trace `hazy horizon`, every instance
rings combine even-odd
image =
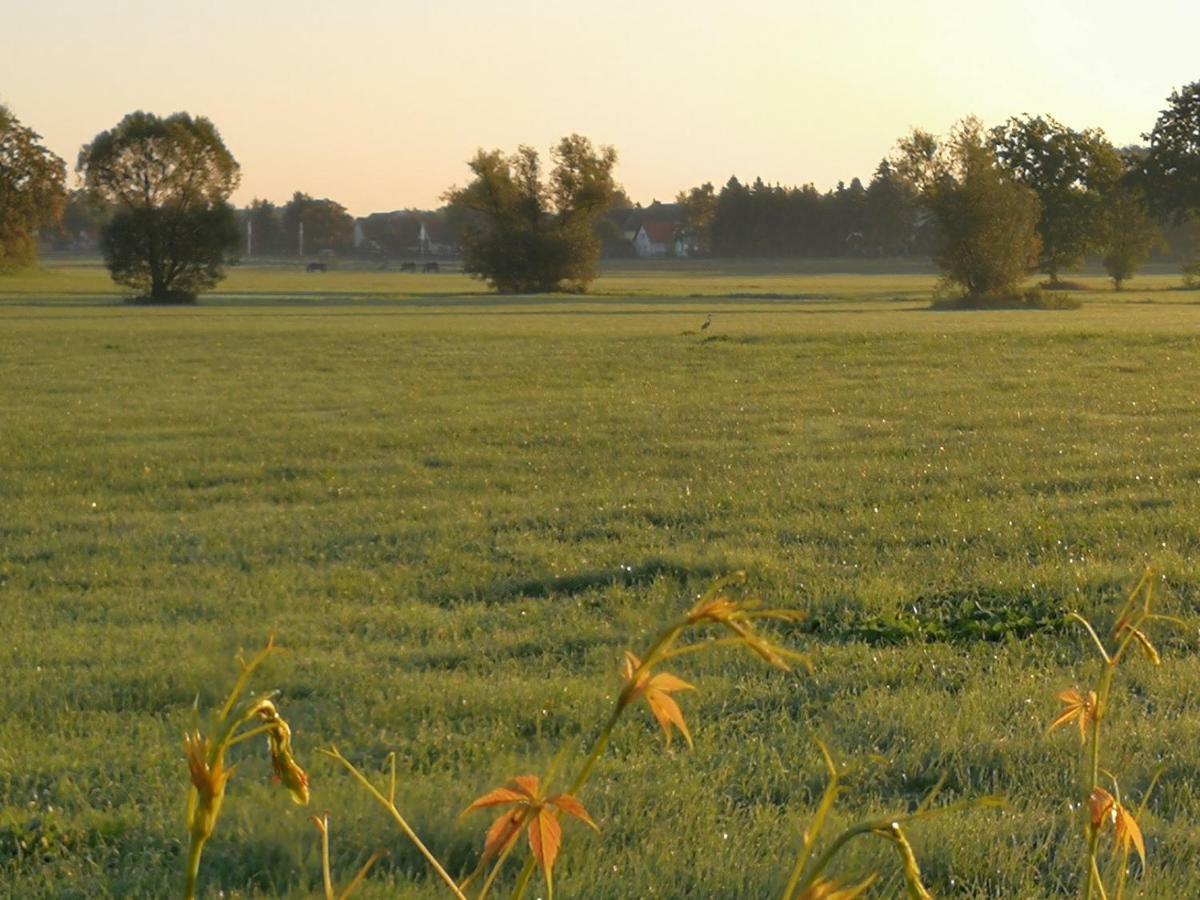
[[[577,131],[620,152],[617,178],[635,201],[670,200],[682,188],[731,176],[830,189],[838,180],[868,179],[879,161],[912,126],[940,132],[970,113],[993,125],[1020,113],[1049,114],[1076,128],[1101,127],[1118,146],[1141,140],[1173,90],[1199,77],[1190,45],[1200,18],[1195,2],[1164,0],[1143,4],[1135,18],[1113,0],[1044,4],[1021,0],[1002,6],[918,0],[904,8],[872,0],[824,6],[757,0],[738,6],[736,18],[717,2],[608,3],[602,11],[575,12],[561,3],[514,0],[501,12],[477,0],[449,0],[433,8],[365,0],[333,10],[313,2],[211,3],[199,14],[138,0],[98,5],[69,2],[9,10],[0,55],[0,99],[72,167],[80,146],[136,108],[164,114],[182,110],[212,118],[243,169],[238,205],[256,196],[283,203],[296,190],[340,201],[354,213],[439,205],[443,190],[467,179],[466,161],[479,148],[549,147],[561,135]]]

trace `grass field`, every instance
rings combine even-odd
[[[816,675],[779,675],[742,653],[681,661],[675,670],[700,690],[679,696],[697,745],[666,752],[644,709],[632,711],[582,798],[602,832],[567,827],[555,890],[558,897],[778,897],[824,780],[813,734],[845,758],[880,757],[850,783],[836,822],[909,808],[942,773],[948,798],[1003,792],[1006,808],[963,812],[914,826],[910,835],[935,894],[958,897],[1071,897],[1082,857],[1072,734],[1044,735],[1061,691],[1096,674],[1085,639],[1060,624],[1063,611],[1111,608],[1148,562],[1160,572],[1168,610],[1194,618],[1200,603],[1199,292],[1175,291],[1173,275],[1144,276],[1119,296],[1089,277],[1080,311],[930,313],[931,274],[737,268],[613,268],[587,297],[496,298],[465,277],[240,269],[195,308],[127,308],[97,268],[75,265],[0,281],[0,897],[165,897],[180,889],[186,773],[179,741],[196,696],[209,709],[230,685],[233,653],[256,648],[272,629],[288,652],[270,662],[261,686],[276,688],[313,784],[312,810],[292,806],[256,750],[239,767],[201,875],[206,896],[316,896],[321,872],[309,811],[331,811],[335,868],[344,879],[378,846],[391,850],[359,897],[442,897],[417,855],[348,779],[313,750],[332,743],[368,769],[399,753],[399,806],[456,875],[471,868],[489,819],[457,817],[474,796],[514,775],[542,771],[563,744],[583,748],[619,690],[618,663],[719,574],[743,568],[760,597],[810,611],[809,621],[774,633],[814,656]],[[1192,632],[1163,642],[1163,666],[1130,665],[1105,756],[1135,801],[1160,765],[1163,777],[1144,817],[1150,872],[1132,884],[1137,897],[1192,897],[1200,880],[1200,644]],[[877,897],[903,891],[887,849],[853,844],[838,868],[848,877],[883,872]]]

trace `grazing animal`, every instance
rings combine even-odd
[[[440,266],[438,262],[434,261],[424,263],[422,270],[424,272],[440,273]]]
[[[306,272],[327,272],[327,264],[322,262],[309,262],[306,267]]]
[[[402,262],[400,268],[400,272],[416,272],[416,262],[406,261],[408,262]]]
[[[703,331],[709,329],[712,323],[712,315],[710,312],[707,317],[703,324],[701,325],[700,330]]]

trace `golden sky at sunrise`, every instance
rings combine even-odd
[[[259,195],[281,203],[296,189],[339,200],[354,212],[436,206],[443,189],[465,179],[465,161],[478,146],[511,149],[523,142],[545,149],[560,135],[578,131],[620,152],[619,179],[635,200],[670,199],[680,189],[709,180],[721,184],[732,174],[791,184],[811,181],[823,189],[858,175],[866,181],[881,158],[912,125],[940,132],[963,114],[975,113],[991,125],[1023,112],[1052,114],[1073,127],[1102,126],[1118,145],[1135,141],[1150,127],[1171,90],[1200,77],[1200,1],[1152,0],[1138,4],[1108,0],[837,2],[622,0],[588,4],[542,0],[391,2],[171,2],[167,1],[7,3],[0,40],[0,99],[72,165],[80,145],[133,109],[208,115],[216,123],[244,171],[238,203]]]

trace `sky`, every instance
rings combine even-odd
[[[550,147],[562,135],[580,133],[619,150],[618,179],[636,201],[671,200],[679,191],[708,180],[719,186],[731,176],[826,189],[857,176],[867,182],[880,159],[914,126],[942,133],[964,115],[975,114],[991,126],[1019,113],[1050,114],[1074,128],[1101,127],[1118,146],[1135,142],[1150,128],[1172,90],[1200,78],[1199,0],[835,0],[688,0],[577,2],[570,0],[320,0],[34,2],[13,0],[0,19],[0,100],[73,167],[80,146],[137,108],[165,115],[180,110],[211,118],[243,169],[237,204],[258,196],[282,203],[296,190],[339,201],[354,213],[437,206],[445,189],[468,180],[466,162],[478,148]]]

